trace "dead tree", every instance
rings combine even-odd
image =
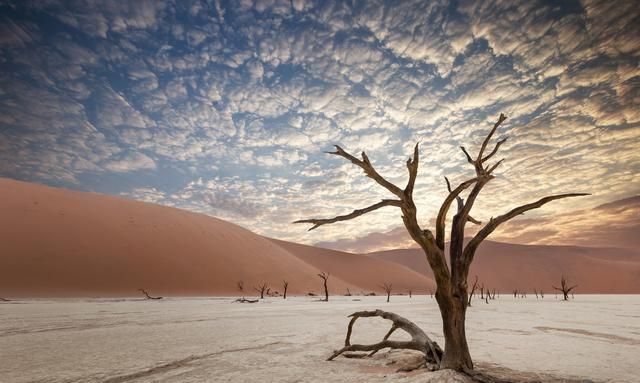
[[[392,284],[390,283],[386,283],[386,282],[381,286],[386,293],[387,295],[387,303],[390,302],[390,295],[392,291]]]
[[[409,293],[409,297],[412,298],[412,290],[409,290],[408,293]]]
[[[352,295],[349,288],[347,286],[347,291],[345,295],[346,296],[352,296]]]
[[[266,282],[265,284],[264,282],[262,283],[256,287],[254,287],[254,290],[260,293],[260,299],[264,299],[264,295],[267,290],[268,290],[268,286]]]
[[[468,299],[467,306],[471,306],[471,301],[477,287],[478,282],[478,278],[476,274],[475,278],[472,288],[468,296]]]
[[[433,272],[437,286],[436,297],[442,318],[445,343],[444,355],[439,368],[460,370],[473,369],[473,364],[468,347],[465,330],[466,309],[468,302],[467,281],[469,270],[478,246],[500,225],[530,210],[538,208],[553,200],[584,195],[583,193],[562,194],[545,197],[535,202],[520,206],[489,220],[465,245],[465,226],[468,222],[482,224],[471,216],[471,211],[478,196],[486,184],[496,177],[492,174],[503,161],[502,159],[487,167],[487,162],[496,154],[506,138],[499,140],[487,155],[485,151],[494,133],[507,117],[501,114],[498,120],[483,141],[476,157],[472,158],[465,148],[461,147],[466,159],[475,169],[475,176],[462,182],[456,187],[452,189],[446,177],[449,193],[442,204],[435,221],[435,231],[421,228],[417,218],[417,210],[413,197],[414,186],[417,177],[419,161],[419,144],[415,145],[412,158],[407,161],[408,181],[405,187],[401,188],[389,181],[379,173],[363,151],[359,159],[336,145],[334,151],[328,153],[344,158],[362,169],[366,175],[394,196],[348,214],[326,219],[302,219],[295,223],[310,223],[312,230],[324,225],[353,219],[384,207],[392,207],[401,209],[403,223],[412,239],[421,247]],[[450,236],[449,265],[445,257],[445,229],[447,214],[451,204],[457,200],[457,210],[453,217]],[[465,201],[460,194],[471,186],[472,188]]]
[[[159,296],[155,297],[149,295],[145,289],[139,289],[137,290],[141,292],[145,295],[146,299],[153,300],[159,300],[163,298],[164,297]]]
[[[10,302],[10,300],[2,297],[0,297],[0,302]]]
[[[422,364],[415,367],[413,369],[431,364],[433,369],[437,369],[442,358],[443,352],[436,342],[432,341],[419,327],[412,322],[396,314],[379,310],[373,311],[364,311],[356,312],[350,315],[351,319],[348,326],[344,347],[336,351],[326,360],[330,361],[345,352],[357,352],[364,351],[370,353],[359,356],[371,356],[381,350],[386,348],[397,349],[409,349],[418,351],[424,354],[425,360]],[[380,317],[392,321],[392,326],[381,342],[369,345],[351,344],[350,338],[353,330],[353,326],[356,320],[362,317]],[[408,333],[411,337],[411,341],[399,341],[389,340],[389,338],[398,328]]]
[[[514,298],[517,298],[518,296],[518,291],[516,288],[513,292],[514,296]]]
[[[317,274],[323,281],[323,285],[325,294],[325,298],[324,301],[328,302],[329,296],[327,284],[327,281],[330,275],[329,273],[323,272],[318,274]]]
[[[577,287],[577,285],[571,286],[569,286],[567,281],[564,276],[563,274],[561,277],[561,286],[560,288],[553,286],[552,286],[554,289],[563,293],[564,299],[566,302],[568,299],[568,295],[573,289]]]
[[[283,299],[286,299],[287,295],[288,283],[289,285],[288,281],[284,280],[283,283],[283,288],[284,292],[283,295]]]

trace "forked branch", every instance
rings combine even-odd
[[[393,194],[402,199],[403,192],[400,188],[388,181],[377,172],[369,160],[364,150],[361,155],[363,160],[357,158],[343,150],[339,145],[335,145],[336,151],[332,152],[326,152],[329,154],[337,155],[347,159],[354,164],[358,166],[363,169],[366,175],[374,180]]]
[[[458,209],[458,214],[462,209],[465,203],[460,196],[460,193],[476,182],[478,178],[473,178],[465,181],[456,187],[457,188],[452,191],[450,183],[447,177],[445,178],[449,195],[446,197],[441,206],[436,219],[436,243],[439,248],[444,251],[446,218],[450,206],[454,199],[457,201]],[[480,222],[469,216],[468,220],[479,225]]]

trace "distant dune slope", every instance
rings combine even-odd
[[[480,282],[490,289],[495,288],[504,292],[510,292],[515,289],[524,290],[532,293],[534,288],[548,292],[552,291],[552,285],[558,286],[561,275],[564,274],[572,284],[577,284],[576,293],[640,293],[640,253],[624,249],[610,248],[595,248],[571,246],[556,246],[522,245],[485,241],[479,248],[470,271],[470,284],[476,274]],[[402,249],[367,254],[374,258],[396,262],[428,276],[433,276],[420,249]]]
[[[367,291],[382,291],[381,284],[386,283],[392,284],[394,293],[400,293],[407,294],[410,289],[414,292],[426,293],[435,289],[435,283],[432,277],[428,277],[392,260],[385,260],[358,254],[354,254],[310,246],[277,240],[271,240],[276,244],[285,249],[307,263],[340,279],[349,281]],[[352,293],[361,292],[352,290]]]
[[[321,292],[318,262],[325,252],[328,258],[335,259],[333,251],[317,249],[313,252],[320,258],[310,261],[289,251],[298,247],[282,242],[275,242],[230,223],[204,215],[167,207],[98,194],[77,192],[0,178],[0,296],[128,296],[138,294],[137,289],[144,288],[155,295],[239,295],[236,286],[237,281],[244,281],[246,296],[256,295],[253,286],[265,281],[275,290],[282,291],[281,281],[289,280],[291,293]],[[355,262],[343,263],[354,268],[346,272],[338,272],[343,262],[336,259],[336,266],[321,266],[333,274],[329,285],[332,292],[342,294],[349,287],[352,291],[371,290],[373,283],[380,283],[388,276],[417,283],[415,289],[422,287],[429,279],[391,262],[392,273],[379,266],[372,272],[369,265],[383,265],[387,262],[355,255]],[[357,270],[366,270],[373,282],[361,285]]]

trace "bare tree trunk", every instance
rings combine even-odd
[[[268,285],[265,283],[263,283],[258,286],[259,287],[254,287],[254,290],[260,293],[260,299],[264,299],[264,295],[268,288]]]
[[[454,296],[440,293],[440,291],[436,291],[436,299],[440,309],[443,322],[443,330],[445,341],[444,353],[440,365],[440,369],[452,369],[460,371],[467,369],[473,369],[473,363],[470,355],[466,338],[465,326],[466,308],[466,290],[459,290],[458,293],[459,298],[455,298]]]
[[[283,288],[284,292],[283,295],[283,299],[286,299],[287,297],[288,281],[284,280],[286,281],[283,281]]]
[[[387,295],[387,304],[390,300],[390,295],[392,291],[392,284],[388,283],[384,283],[382,286]]]
[[[469,294],[468,295],[467,306],[471,307],[471,303],[472,297],[473,297],[478,283],[478,278],[476,274],[475,278],[472,288]]]
[[[563,300],[567,301],[568,299],[568,294],[578,285],[570,286],[569,286],[567,281],[564,275],[562,275],[561,278],[561,286],[560,288],[553,286],[552,286],[554,289],[563,293]]]
[[[328,288],[327,285],[327,281],[330,275],[329,273],[323,272],[317,275],[323,280],[323,285],[325,294],[325,298],[324,301],[328,302],[329,298]]]

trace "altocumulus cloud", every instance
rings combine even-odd
[[[366,149],[378,169],[393,182],[405,183],[404,163],[415,142],[420,141],[423,159],[416,191],[419,213],[426,224],[434,215],[445,193],[443,175],[458,181],[471,173],[457,146],[476,147],[500,111],[511,117],[500,133],[511,137],[503,147],[505,163],[477,206],[476,216],[484,220],[540,195],[568,191],[588,191],[593,198],[557,203],[526,218],[543,224],[546,241],[567,243],[568,211],[588,212],[597,205],[635,195],[639,186],[640,98],[640,10],[630,1],[583,1],[557,5],[541,1],[368,1],[354,4],[338,1],[292,1],[188,2],[79,0],[75,1],[4,1],[0,6],[0,175],[77,189],[118,194],[206,213],[244,225],[262,234],[301,242],[338,241],[346,246],[370,232],[380,247],[396,238],[399,212],[392,209],[378,211],[363,220],[325,227],[311,235],[289,222],[313,215],[333,216],[372,204],[385,195],[348,164],[322,154],[336,143],[355,153]],[[499,238],[527,242],[539,241],[534,234],[514,225],[504,230]],[[551,216],[565,219],[567,225],[553,225]],[[614,223],[614,214],[600,214]]]

